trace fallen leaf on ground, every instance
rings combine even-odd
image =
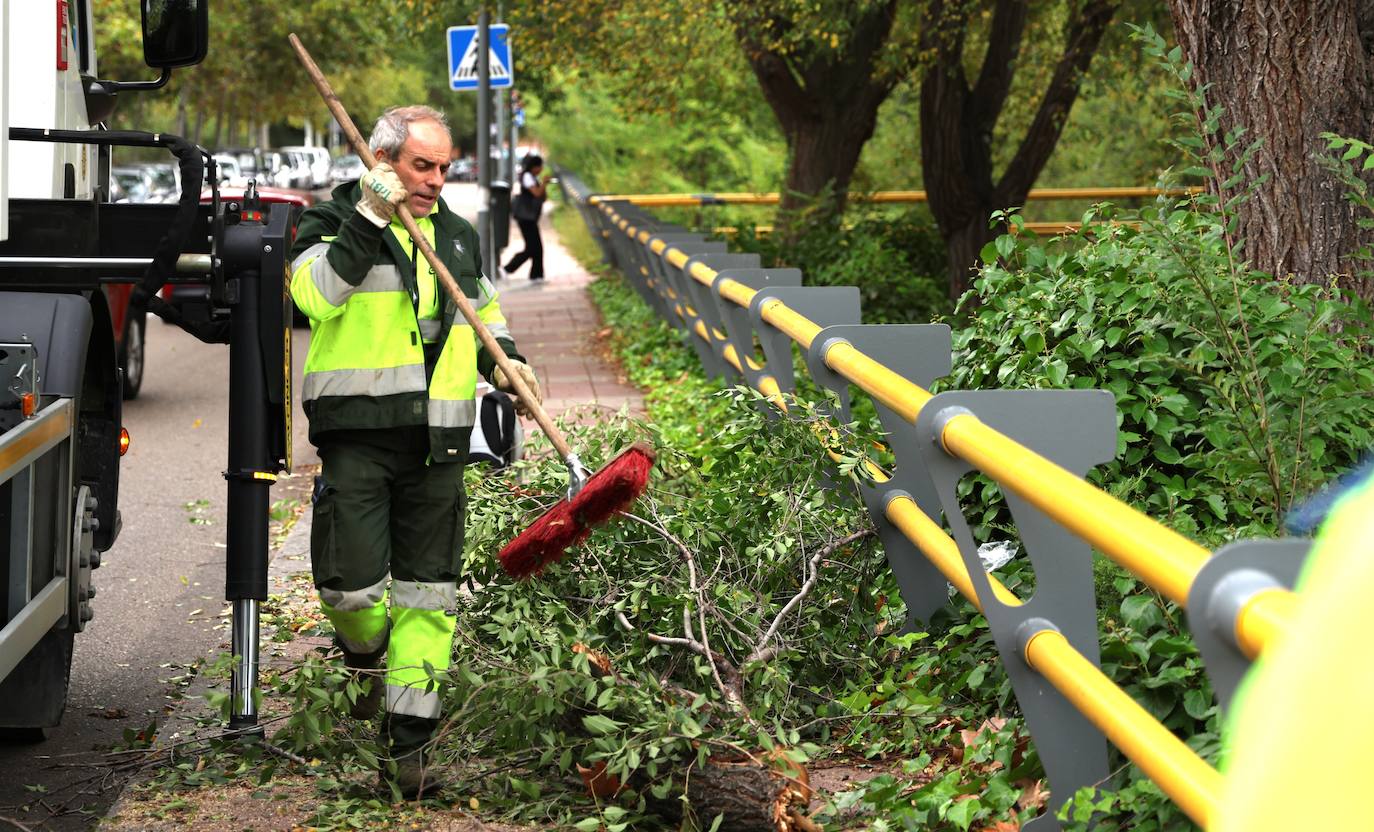
[[[1049,790],[1045,788],[1043,780],[1036,780],[1025,784],[1017,783],[1021,790],[1021,794],[1017,801],[1017,805],[1024,810],[1034,810],[1045,806],[1050,796]]]
[[[604,760],[597,760],[590,768],[577,763],[576,768],[591,796],[597,798],[605,798],[612,797],[620,791],[622,785],[619,779],[613,775],[606,772],[606,764]]]

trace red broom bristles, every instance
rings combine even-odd
[[[499,559],[505,571],[514,577],[523,578],[539,574],[545,567],[561,558],[565,552],[583,541],[594,527],[603,523],[632,504],[645,489],[654,460],[653,450],[644,443],[635,443],[623,451],[593,475],[572,501],[561,500],[503,548],[499,554]]]

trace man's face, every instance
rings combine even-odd
[[[408,137],[394,160],[383,149],[377,152],[378,161],[390,162],[408,193],[407,207],[413,216],[424,216],[429,213],[440,196],[450,162],[452,146],[447,130],[436,121],[422,120],[410,123]]]

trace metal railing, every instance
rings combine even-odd
[[[716,205],[777,205],[782,195],[778,192],[723,192],[692,194],[592,194],[587,197],[588,204],[626,203],[641,207],[670,207]],[[1199,193],[1201,188],[1163,188],[1144,186],[1095,188],[1046,188],[1029,190],[1027,201],[1068,200],[1103,200],[1148,198],[1160,196],[1180,196]],[[848,195],[849,202],[876,204],[919,203],[928,202],[927,192],[923,190],[891,190],[893,191],[857,192]]]
[[[591,195],[588,199],[589,204],[626,203],[641,207],[694,207],[720,205],[778,205],[782,194],[775,192],[724,192],[695,194],[623,194]],[[1027,202],[1045,201],[1142,199],[1163,196],[1183,196],[1201,193],[1201,187],[1165,188],[1143,186],[1093,188],[1045,188],[1028,191]],[[865,193],[860,192],[850,193],[849,202],[872,204],[911,204],[928,202],[927,192],[923,190],[895,190]],[[1041,234],[1064,235],[1077,232],[1082,224],[1075,220],[1024,221],[1022,228]],[[714,226],[710,232],[716,236],[733,237],[740,232],[739,226]],[[755,236],[768,236],[775,230],[773,225],[759,224],[752,227]]]
[[[32,524],[37,469],[45,460],[54,456],[53,471],[62,490],[71,480],[71,447],[76,408],[70,399],[59,399],[32,414],[32,418],[18,423],[0,436],[0,494],[8,500],[8,540],[0,542],[7,554],[4,625],[0,630],[0,679],[5,679],[54,625],[68,616],[74,599],[70,594],[69,560],[64,556],[73,543],[64,523],[49,544],[59,555],[54,561],[54,573],[37,591],[33,591],[35,531]],[[17,345],[7,345],[12,351]]]
[[[1205,828],[1218,805],[1221,781],[1217,771],[1101,672],[1091,560],[1095,549],[1183,608],[1220,704],[1226,708],[1245,669],[1289,625],[1294,599],[1292,588],[1310,540],[1242,540],[1214,553],[1085,481],[1084,474],[1116,455],[1115,399],[1106,391],[1068,390],[951,391],[932,395],[926,388],[951,367],[950,330],[943,325],[862,325],[857,287],[803,287],[799,270],[761,268],[757,255],[729,253],[724,243],[660,221],[642,209],[647,205],[702,204],[641,195],[594,195],[576,177],[563,173],[559,179],[596,238],[607,262],[620,269],[641,296],[684,335],[709,375],[748,384],[783,410],[795,386],[792,348],[799,347],[810,377],[838,397],[837,419],[849,421],[849,384],[872,396],[897,463],[890,475],[868,464],[873,483],[859,485],[913,623],[947,603],[946,580],[985,614],[1059,805],[1081,787],[1108,781],[1107,740],[1141,768],[1189,817]],[[1001,486],[1036,575],[1036,593],[1023,602],[984,569],[954,490],[961,476],[979,470]],[[713,198],[762,202],[769,194],[717,195]],[[1160,194],[1156,189],[1125,189],[1131,196]]]

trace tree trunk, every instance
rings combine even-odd
[[[205,122],[205,112],[203,108],[198,107],[196,111],[191,134],[191,142],[198,145],[201,143],[201,139]]]
[[[730,5],[735,32],[788,143],[788,168],[774,232],[785,242],[796,238],[808,220],[824,222],[837,221],[845,206],[849,186],[864,144],[874,133],[877,111],[904,72],[883,67],[879,60],[895,23],[898,0],[887,0],[868,9],[850,23],[847,41],[838,49],[819,48],[808,54],[775,52],[759,41],[758,32],[787,30],[795,24],[784,16],[772,17],[747,3]]]
[[[176,126],[175,134],[184,138],[187,134],[188,122],[187,107],[187,103],[189,92],[187,86],[183,84],[178,95]]]
[[[921,85],[921,143],[923,174],[931,210],[947,246],[951,299],[958,299],[967,289],[981,248],[1000,231],[988,226],[992,211],[1021,205],[1052,153],[1077,95],[1081,76],[1088,68],[1120,0],[1085,0],[1068,25],[1065,46],[1033,119],[1005,173],[994,181],[992,159],[994,129],[1007,97],[1027,20],[1027,4],[1022,0],[998,0],[993,13],[986,53],[976,82],[971,87],[965,75],[964,42],[972,13],[946,7],[944,0],[930,0],[923,23],[921,51],[932,56]]]
[[[215,116],[214,129],[209,145],[212,150],[218,150],[221,146],[220,141],[224,124],[226,92],[222,92]]]
[[[1366,0],[1299,0],[1278,4],[1254,0],[1170,0],[1178,41],[1210,108],[1222,106],[1218,135],[1244,128],[1243,146],[1256,139],[1263,143],[1243,167],[1244,182],[1222,194],[1219,183],[1230,177],[1239,152],[1232,153],[1211,187],[1223,200],[1252,185],[1255,191],[1238,208],[1237,237],[1243,241],[1243,255],[1254,268],[1279,276],[1291,275],[1300,282],[1325,282],[1335,274],[1340,284],[1368,300],[1374,300],[1374,281],[1356,279],[1357,265],[1352,256],[1360,246],[1374,242],[1374,235],[1356,225],[1361,211],[1343,200],[1344,185],[1316,161],[1328,152],[1319,134],[1325,131],[1369,141],[1374,110],[1374,4]]]
[[[783,195],[779,207],[779,214],[785,217],[784,225],[799,229],[809,211],[823,222],[842,214],[847,200],[847,193],[864,144],[872,136],[876,123],[877,106],[861,106],[863,111],[854,112],[857,108],[845,108],[848,112],[839,115],[827,114],[822,118],[798,118],[788,134],[789,156]]]
[[[806,814],[811,796],[806,770],[792,763],[776,767],[765,767],[748,760],[729,762],[713,760],[702,768],[693,767],[681,776],[686,782],[688,802],[700,828],[708,828],[718,815],[722,818],[719,828],[723,832],[806,832],[818,828]],[[648,797],[648,808],[674,823],[682,821],[683,804],[675,793],[664,801]]]

